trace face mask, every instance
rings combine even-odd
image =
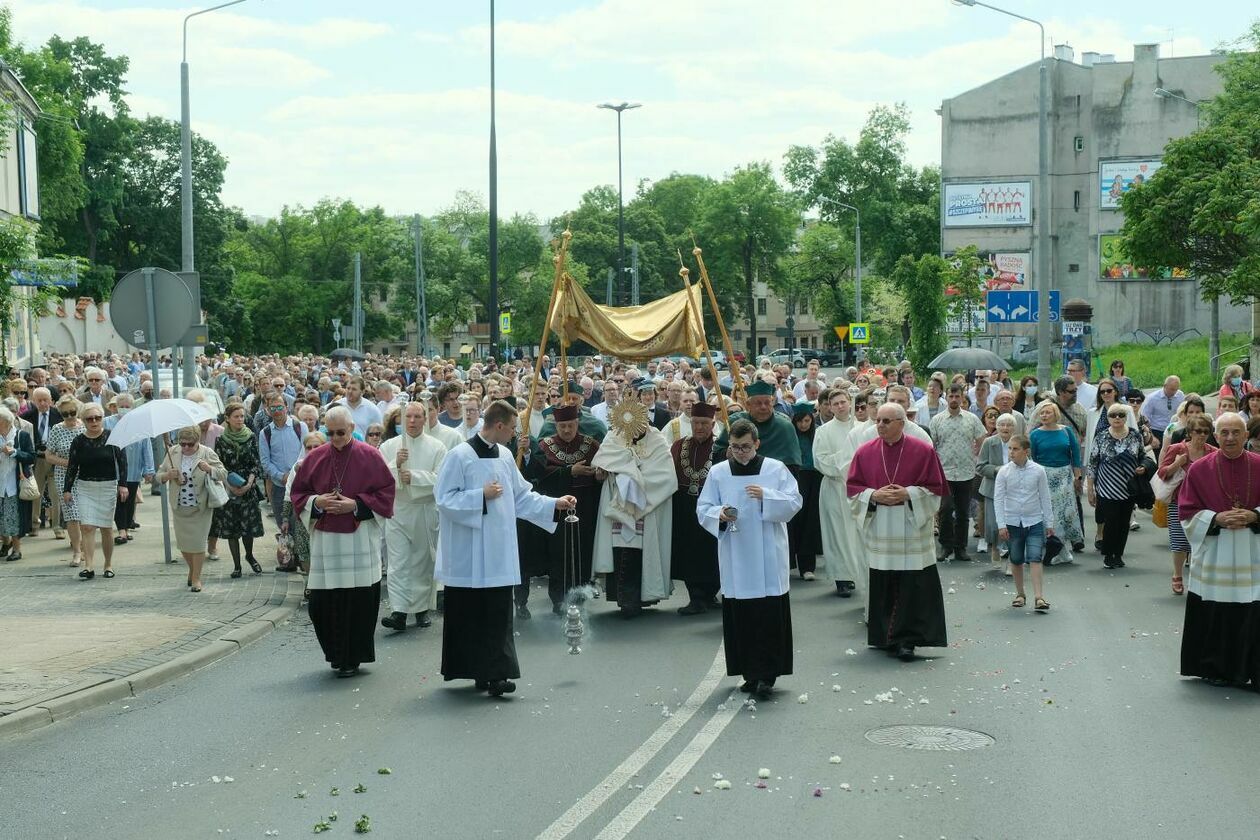
[[[130,408],[122,407],[117,408],[116,412],[118,416],[125,416],[130,410]]]
[[[1029,395],[1034,395],[1037,391],[1037,385],[1026,385],[1024,388],[1024,392]]]
[[[1241,385],[1241,377],[1233,377],[1229,380],[1232,386],[1237,387]]]
[[[395,424],[395,435],[403,435],[403,426],[400,424]]]

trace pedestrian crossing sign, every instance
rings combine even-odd
[[[870,344],[870,323],[849,323],[849,339],[851,344]]]
[[[505,312],[500,314],[500,333],[506,335],[511,333],[511,313]]]

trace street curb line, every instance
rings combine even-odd
[[[171,682],[237,652],[247,645],[264,637],[289,618],[300,606],[305,586],[302,576],[289,576],[287,591],[281,605],[273,608],[251,623],[228,632],[215,641],[165,662],[130,675],[94,685],[0,717],[0,738],[27,733],[97,707],[138,695],[143,691]]]

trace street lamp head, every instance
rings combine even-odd
[[[1154,96],[1161,98],[1172,98],[1173,94],[1169,91],[1161,87],[1157,87],[1154,91]]]
[[[635,109],[641,107],[641,103],[633,103],[623,102],[619,104],[607,103],[603,103],[597,106],[598,108],[612,110],[619,113],[626,110]]]
[[[976,4],[976,0],[952,0],[954,5],[965,6],[970,6],[974,7]]]

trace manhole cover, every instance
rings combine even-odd
[[[871,730],[865,733],[866,740],[876,744],[922,750],[949,751],[962,751],[982,748],[995,744],[994,738],[982,732],[945,726],[903,725],[892,725]]]

